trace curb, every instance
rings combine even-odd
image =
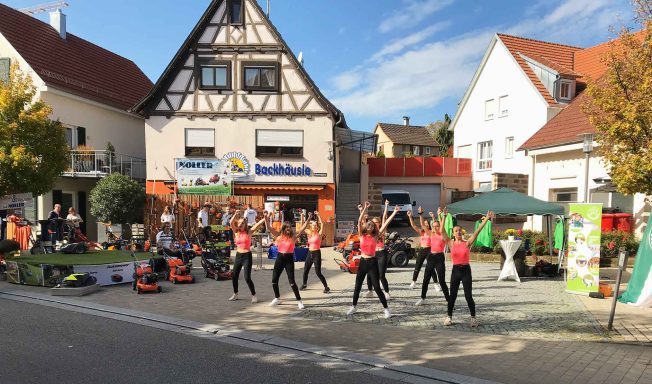
[[[381,377],[412,383],[482,384],[499,384],[496,382],[447,372],[402,362],[391,362],[377,357],[348,352],[339,348],[325,347],[257,333],[224,327],[214,324],[208,324],[161,315],[109,306],[71,299],[37,294],[16,290],[0,290],[0,299],[4,299],[46,306],[88,314],[184,334],[262,351],[285,355],[294,358],[307,359],[322,363],[344,365],[350,369]]]

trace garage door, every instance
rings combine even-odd
[[[401,190],[409,192],[413,201],[416,201],[415,213],[417,207],[421,206],[426,213],[431,211],[436,213],[440,200],[440,195],[441,191],[440,184],[387,184],[382,186],[382,190]]]

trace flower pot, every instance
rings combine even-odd
[[[516,236],[508,236],[508,241],[514,241],[515,237]]]

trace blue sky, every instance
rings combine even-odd
[[[597,44],[611,38],[610,26],[631,23],[631,7],[628,0],[536,0],[528,1],[506,0],[482,1],[458,0],[272,0],[271,19],[295,53],[303,51],[306,69],[327,97],[343,111],[351,128],[371,131],[377,122],[401,122],[402,116],[409,115],[413,124],[423,125],[439,119],[446,113],[453,114],[494,33],[499,32],[585,47]],[[66,0],[71,6],[63,11],[68,15],[68,31],[132,60],[155,82],[207,7],[209,0],[180,1],[176,0]],[[32,6],[47,0],[6,0],[5,4],[16,8]],[[47,13],[38,17],[46,21]],[[264,9],[266,0],[259,0]]]

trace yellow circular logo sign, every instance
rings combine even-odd
[[[250,164],[248,160],[242,153],[238,152],[229,152],[223,156],[222,160],[231,162],[231,170],[232,176],[248,176],[250,173]]]

